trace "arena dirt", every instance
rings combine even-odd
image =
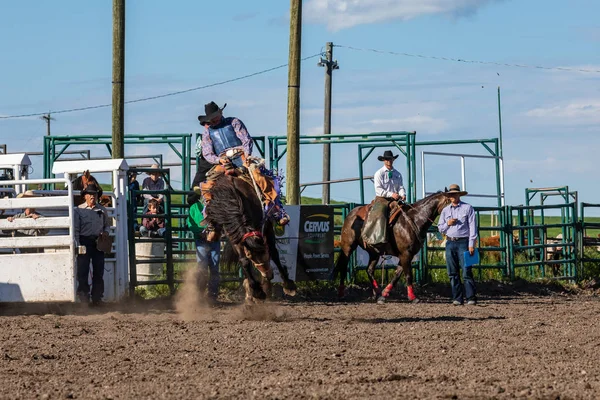
[[[478,306],[451,306],[444,296],[422,293],[423,301],[419,304],[409,304],[399,296],[382,306],[363,298],[351,302],[284,300],[247,308],[238,303],[224,302],[212,309],[205,304],[190,311],[191,304],[177,300],[176,304],[151,303],[91,312],[80,306],[47,306],[35,309],[0,305],[0,399],[62,399],[67,398],[122,399],[131,398],[330,399],[396,398],[401,399],[471,399],[492,398],[591,399],[600,398],[600,301],[596,294],[568,295],[564,294],[494,293],[491,289]]]

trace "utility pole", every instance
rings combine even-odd
[[[50,127],[51,123],[51,120],[55,120],[55,119],[51,117],[51,113],[49,111],[48,114],[42,116],[39,118],[43,120],[46,122],[47,126],[47,136],[49,136],[51,135],[51,131]]]
[[[290,28],[289,51],[288,74],[288,99],[287,122],[287,139],[286,198],[287,204],[296,205],[300,204],[299,188],[300,184],[299,177],[299,163],[300,159],[299,154],[300,146],[299,142],[300,120],[299,116],[300,100],[300,74],[301,40],[302,0],[291,0],[290,9]]]
[[[333,42],[326,42],[326,59],[321,58],[317,66],[325,67],[325,88],[324,117],[324,135],[329,135],[331,132],[331,115],[332,93],[332,74],[333,70],[339,69],[337,61],[333,61]],[[329,181],[331,178],[330,169],[331,161],[330,150],[331,144],[325,143],[323,150],[323,181]],[[322,204],[330,204],[330,184],[327,183],[322,185]]]
[[[113,0],[113,51],[112,86],[112,158],[124,158],[124,100],[125,56],[125,0]]]

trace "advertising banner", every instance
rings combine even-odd
[[[277,245],[276,243],[283,267],[288,269],[289,278],[296,281],[296,271],[299,236],[300,216],[300,206],[286,206],[285,208],[291,220],[288,224],[284,226],[274,225],[275,234]],[[282,282],[279,272],[274,262],[271,260],[271,266],[274,272],[274,277],[273,282]]]
[[[322,205],[312,205],[308,206],[301,206],[300,211],[296,274],[296,280],[300,281],[309,280],[321,280],[328,279],[333,268],[334,254],[334,226],[333,207]]]

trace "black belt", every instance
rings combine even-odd
[[[80,236],[80,240],[89,241],[96,241],[98,237],[99,236]]]
[[[447,240],[450,241],[458,241],[467,240],[470,238],[466,237],[461,237],[455,238],[451,237],[447,237]]]

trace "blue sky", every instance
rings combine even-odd
[[[369,52],[336,47],[333,52],[341,67],[334,73],[332,133],[361,133],[379,131],[416,131],[419,141],[490,138],[498,136],[497,87],[501,86],[502,100],[507,204],[523,204],[525,187],[569,186],[584,201],[598,203],[597,153],[600,143],[600,73],[512,67],[492,64],[464,63]],[[328,40],[337,45],[427,56],[572,69],[600,70],[600,3],[592,0],[557,1],[431,0],[304,0],[302,56],[319,54]],[[197,87],[267,69],[288,62],[289,2],[281,0],[200,2],[188,1],[128,0],[126,16],[126,101]],[[0,23],[2,79],[0,83],[0,116],[53,111],[111,103],[112,1],[72,1],[48,2],[24,0],[17,2],[3,2]],[[198,132],[197,117],[206,102],[228,103],[226,115],[240,117],[253,135],[286,135],[287,67],[272,72],[216,87],[126,106],[125,133],[138,134]],[[323,117],[323,70],[314,58],[302,63],[301,133],[321,134]],[[0,119],[0,143],[7,143],[9,151],[40,151],[46,127],[38,117]],[[52,134],[111,134],[111,108],[56,114]],[[427,157],[427,190],[436,190],[460,180],[460,162],[456,159]],[[494,186],[494,165],[488,161],[467,160],[467,189],[474,193],[490,193]],[[346,145],[333,147],[332,178],[346,178],[358,176],[356,145]],[[316,146],[301,147],[301,182],[318,181],[321,176],[321,149]],[[358,201],[358,184],[348,183],[332,187],[332,198]],[[172,161],[175,156],[166,148],[136,146],[126,149],[126,154],[163,153]],[[426,150],[484,154],[479,146],[441,147]],[[364,167],[372,174],[379,166],[374,153]],[[304,194],[320,197],[319,188],[308,188]],[[41,172],[41,159],[34,159],[35,175]],[[472,199],[473,204],[491,204],[483,199]],[[419,161],[417,187],[421,187]],[[105,156],[99,148],[92,154]],[[374,195],[370,186],[366,197]]]

